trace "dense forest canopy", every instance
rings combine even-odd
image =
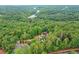
[[[70,6],[72,5],[49,5],[51,6],[45,5],[24,5],[20,6],[22,5],[18,5],[12,6],[14,5],[8,6],[3,5],[1,6],[0,7],[0,48],[4,49],[5,51],[5,53],[47,53],[55,51],[62,49],[68,48],[72,48],[79,47],[79,6],[77,5],[73,6],[75,5]],[[18,45],[20,46],[22,42],[23,43],[21,47],[18,47]],[[43,38],[38,38],[41,37]],[[20,41],[20,45],[19,43]]]
[[[11,20],[14,20],[27,19],[28,16],[34,14],[36,14],[34,13],[38,10],[40,10],[40,13],[35,15],[39,16],[36,18],[39,19],[44,19],[55,20],[59,20],[57,21],[62,20],[66,20],[64,21],[69,20],[73,21],[71,20],[78,20],[79,19],[78,15],[79,17],[79,6],[73,6],[75,5],[70,6],[70,5],[65,6],[67,5],[60,6],[62,5],[52,6],[45,6],[47,5],[43,6],[45,5],[41,6],[35,6],[37,5],[33,6],[0,6],[0,17],[2,14],[2,18],[1,16],[0,18]],[[34,9],[35,8],[37,9]],[[74,19],[74,18],[75,18],[76,19]]]

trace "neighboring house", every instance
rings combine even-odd
[[[22,48],[30,44],[31,42],[30,38],[29,40],[21,40],[17,41],[15,48],[15,49],[18,48]]]
[[[0,48],[0,54],[4,54],[4,52],[5,54],[4,49]]]

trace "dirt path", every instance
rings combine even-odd
[[[56,54],[65,53],[69,51],[79,51],[79,48],[70,48],[70,49],[58,50],[58,51],[47,53],[50,54]]]

